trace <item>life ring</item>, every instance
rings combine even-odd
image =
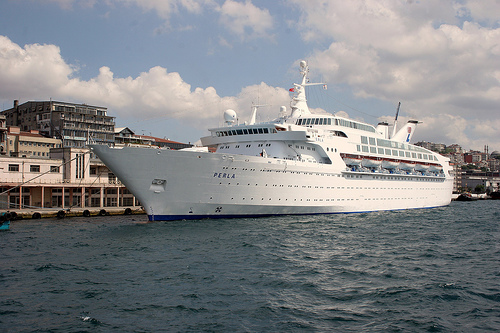
[[[89,210],[84,210],[83,213],[83,217],[90,217],[90,215],[91,215]]]
[[[132,213],[132,212],[131,208],[126,208],[124,212],[125,215],[131,215]]]
[[[107,214],[106,210],[102,209],[99,211],[99,216],[103,216],[107,215]]]
[[[65,217],[66,213],[62,210],[61,210],[57,212],[57,218],[60,218],[61,219]]]
[[[32,214],[32,219],[41,219],[41,214],[38,212],[36,212]]]

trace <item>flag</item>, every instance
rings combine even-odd
[[[323,86],[324,91],[325,90],[327,90],[327,86],[325,83]]]
[[[290,88],[289,91],[290,92],[294,92],[294,88]]]

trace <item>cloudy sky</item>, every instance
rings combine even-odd
[[[210,0],[1,0],[0,6],[0,106],[2,110],[10,108],[14,100],[53,100],[104,106],[108,108],[108,114],[116,117],[116,126],[128,126],[138,134],[148,134],[184,142],[194,142],[208,133],[206,129],[220,125],[224,109],[236,109],[241,121],[249,120],[252,102],[270,105],[260,110],[259,119],[265,121],[276,117],[281,105],[289,105],[289,88],[299,80],[298,64],[303,58],[309,62],[311,81],[328,82],[328,90],[311,87],[309,91],[310,106],[332,113],[343,111],[352,118],[375,124],[381,120],[392,121],[399,101],[401,104],[400,121],[415,119],[422,121],[413,139],[461,145],[466,149],[482,149],[487,144],[491,151],[500,149],[500,0]]]

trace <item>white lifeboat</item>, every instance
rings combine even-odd
[[[429,167],[429,171],[434,172],[441,172],[443,169],[444,168],[440,165],[432,164]]]
[[[382,163],[382,161],[380,160],[365,158],[364,157],[361,163],[363,167],[372,168],[379,167]]]
[[[351,166],[357,166],[361,165],[362,161],[362,159],[361,158],[353,157],[344,157],[343,160],[344,161],[346,165]]]
[[[404,170],[409,171],[413,170],[415,168],[416,164],[412,162],[401,162],[400,165],[400,169]]]
[[[399,161],[391,160],[383,160],[382,163],[382,167],[386,169],[394,169],[398,168],[400,164]]]
[[[415,166],[415,170],[418,171],[424,172],[428,170],[429,169],[429,165],[418,163]]]

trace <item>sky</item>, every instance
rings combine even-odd
[[[241,123],[250,119],[252,103],[268,105],[259,109],[258,120],[267,121],[276,118],[282,105],[290,107],[290,88],[300,80],[298,65],[301,60],[309,62],[311,82],[327,82],[328,90],[317,87],[308,87],[309,105],[317,112],[337,113],[375,125],[381,121],[393,122],[398,103],[401,102],[399,124],[411,119],[421,121],[412,140],[461,145],[465,149],[483,150],[488,144],[489,152],[500,149],[500,0],[229,0],[1,0],[0,5],[0,108],[4,110],[12,107],[13,101],[48,100],[87,104],[108,107],[108,115],[115,117],[116,127],[128,127],[136,133],[192,143],[209,134],[207,129],[222,125],[224,109],[235,109]]]

